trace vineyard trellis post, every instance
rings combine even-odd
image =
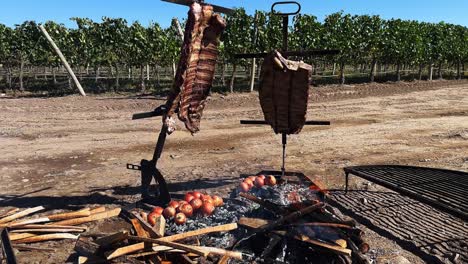
[[[77,87],[82,96],[86,96],[86,95],[81,85],[73,71],[68,63],[66,59],[58,47],[52,39],[45,28],[41,25],[38,26],[40,30],[49,42],[53,48],[57,55],[58,55],[67,71]],[[21,66],[23,67],[23,60]]]

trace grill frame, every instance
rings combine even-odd
[[[349,180],[349,175],[354,175],[362,178],[424,203],[428,204],[452,215],[468,221],[468,207],[465,205],[468,204],[468,173],[466,172],[443,169],[397,165],[371,165],[369,166],[356,166],[344,168],[346,184],[345,191],[348,192]]]

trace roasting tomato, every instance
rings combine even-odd
[[[203,204],[203,201],[200,199],[197,198],[193,199],[190,203],[190,204],[192,207],[194,211],[195,211],[201,208]]]
[[[257,188],[261,188],[263,187],[265,183],[264,184],[264,179],[260,178],[262,177],[257,177],[255,181],[255,185]]]
[[[249,189],[253,187],[254,185],[253,181],[249,178],[248,178],[244,180],[245,183],[249,185]]]
[[[152,211],[153,212],[154,212],[160,215],[162,214],[164,209],[161,207],[154,207]]]
[[[240,184],[240,191],[243,192],[249,192],[250,188],[250,187],[247,183],[243,182],[241,183]]]
[[[148,223],[152,226],[154,226],[156,222],[157,218],[161,216],[162,215],[155,212],[151,212],[151,213],[147,215],[149,216],[147,217]]]
[[[173,200],[169,202],[168,206],[173,207],[175,209],[177,209],[179,206],[179,202],[174,200]]]
[[[270,186],[275,186],[277,184],[276,179],[273,175],[269,175],[266,179],[266,184]]]
[[[175,222],[177,225],[181,225],[186,223],[187,219],[185,214],[183,213],[177,213],[175,217]]]
[[[203,215],[208,216],[212,215],[215,209],[214,205],[211,203],[204,203],[202,207],[201,206],[201,211]]]
[[[258,178],[260,178],[264,180],[266,179],[266,176],[264,175],[259,175]]]
[[[176,212],[176,209],[174,207],[168,206],[170,207],[165,208],[163,212],[163,216],[167,219],[169,219],[175,216]]]
[[[202,193],[201,193],[197,191],[193,191],[192,194],[195,198],[200,199],[201,199]]]
[[[191,217],[193,214],[193,209],[191,205],[189,204],[183,204],[180,208],[180,212],[185,213],[183,214],[187,217]]]
[[[193,194],[189,193],[186,193],[184,199],[187,203],[191,203],[189,202],[195,198]]]
[[[223,200],[220,196],[214,195],[213,197],[212,195],[213,202],[215,207],[219,207],[223,205]]]

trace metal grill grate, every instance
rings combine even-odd
[[[346,190],[348,190],[348,184],[349,174],[355,175],[403,194],[430,205],[461,218],[466,221],[468,220],[468,173],[464,172],[439,169],[407,166],[381,165],[376,166],[361,166],[344,168],[346,176]]]

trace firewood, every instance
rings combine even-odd
[[[19,250],[30,251],[36,251],[51,252],[55,252],[55,249],[46,248],[42,247],[36,247],[20,245],[14,245],[14,248]]]
[[[148,232],[145,231],[140,223],[141,222],[137,219],[135,218],[130,220],[136,232],[137,236],[142,237],[149,237],[149,236]]]
[[[15,213],[19,211],[19,208],[15,208],[11,209],[5,212],[0,214],[0,218],[3,218],[10,215]]]
[[[347,244],[346,240],[342,239],[338,239],[334,241],[337,245],[339,245],[343,248],[347,248]]]
[[[306,242],[310,244],[324,248],[333,252],[337,254],[351,256],[351,252],[353,252],[349,249],[343,248],[341,246],[337,246],[326,243],[316,240],[313,239],[304,235],[299,235],[301,236],[295,236],[294,238],[301,241]]]
[[[100,250],[100,246],[96,243],[93,242],[86,238],[81,237],[76,241],[74,249],[79,255],[87,257],[92,257],[97,256]]]
[[[8,227],[10,228],[19,227],[30,224],[45,223],[50,221],[50,219],[46,217],[42,217],[44,218],[39,218],[26,220],[20,221],[12,222],[5,224],[0,224],[0,228],[3,227]]]
[[[313,205],[287,215],[260,227],[255,230],[254,234],[256,233],[269,231],[287,222],[292,222],[318,209],[323,207],[324,203],[319,203],[314,205]]]
[[[254,228],[252,229],[258,228],[269,223],[271,223],[272,222],[267,220],[256,218],[251,218],[241,217],[238,222],[239,225],[249,228]]]
[[[47,241],[53,240],[64,239],[78,239],[78,236],[72,234],[66,233],[55,233],[53,234],[40,235],[14,241],[16,242],[14,243],[31,243]]]
[[[108,236],[102,237],[98,239],[95,240],[95,244],[96,243],[102,247],[105,247],[113,244],[127,239],[129,234],[128,233],[127,231],[121,231]]]
[[[164,216],[160,215],[162,216],[157,217],[156,220],[155,224],[152,228],[157,236],[158,237],[164,237],[165,233],[166,225],[166,221],[164,217]]]
[[[129,238],[128,239],[136,241],[140,241],[144,242],[157,244],[171,247],[175,249],[178,249],[183,250],[187,252],[196,254],[202,256],[206,257],[209,253],[205,250],[196,248],[195,246],[190,246],[178,243],[171,242],[162,240],[160,239],[144,238],[133,236],[129,236]]]
[[[113,251],[105,253],[105,255],[107,259],[108,260],[122,256],[126,255],[145,249],[145,243],[143,242],[135,244],[134,244],[127,246],[121,247]]]
[[[76,218],[79,217],[84,217],[89,216],[91,215],[90,208],[86,208],[78,211],[73,212],[69,212],[57,214],[55,214],[47,216],[51,221],[63,220]]]
[[[228,257],[237,259],[242,260],[243,257],[241,252],[231,251],[219,248],[212,247],[196,246],[190,246],[193,248],[198,249],[209,252],[209,255],[228,256]]]
[[[43,225],[31,224],[27,224],[29,225],[25,225],[17,227],[11,228],[14,229],[47,229],[51,228],[58,229],[70,229],[82,231],[86,231],[87,229],[86,227],[76,226],[55,225]]]
[[[156,232],[151,225],[144,220],[138,213],[134,212],[132,212],[133,216],[137,219],[138,219],[141,225],[145,231],[149,233],[150,237],[156,238],[161,237],[160,234],[156,233]]]
[[[20,212],[14,214],[0,219],[0,224],[2,223],[6,223],[17,219],[34,213],[41,211],[45,209],[43,206],[37,206],[39,207],[30,208]]]
[[[10,236],[10,240],[13,241],[14,241],[27,238],[36,236],[36,234],[32,233],[21,233],[13,234],[13,233],[8,236]]]
[[[58,229],[50,228],[48,229],[25,229],[13,230],[9,232],[12,233],[20,233],[24,232],[35,233],[80,233],[84,231],[77,229]]]
[[[90,213],[91,215],[104,212],[106,211],[106,208],[103,206],[99,207],[97,207],[93,209],[90,210]]]
[[[231,231],[237,229],[237,224],[235,223],[230,223],[232,224],[218,225],[220,226],[209,227],[192,231],[187,232],[170,236],[164,237],[157,240],[164,241],[171,241],[169,242],[181,240],[192,237],[205,234],[217,232],[226,232]]]
[[[72,225],[72,226],[90,222],[109,218],[114,217],[119,215],[121,211],[121,208],[117,208],[112,210],[106,211],[99,213],[93,214],[87,217],[83,217],[79,218],[65,220],[57,222],[53,223],[55,224],[60,225]]]

